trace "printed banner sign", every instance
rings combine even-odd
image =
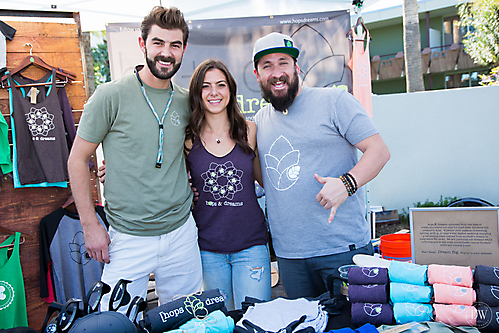
[[[187,47],[180,70],[174,77],[174,82],[183,87],[188,88],[191,77],[196,67],[203,61],[210,58],[219,59],[227,65],[238,85],[238,101],[245,116],[251,119],[258,110],[267,104],[261,96],[260,89],[254,73],[254,66],[252,60],[253,46],[257,39],[271,32],[279,32],[292,36],[296,46],[300,49],[298,64],[300,68],[300,77],[304,86],[315,87],[340,87],[352,93],[352,80],[351,71],[347,65],[351,55],[351,47],[346,35],[350,28],[350,13],[346,10],[327,12],[272,16],[188,21],[190,32]],[[133,72],[135,65],[144,63],[143,55],[138,46],[138,37],[140,33],[140,23],[116,23],[107,25],[108,48],[112,79],[116,79]]]

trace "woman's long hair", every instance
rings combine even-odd
[[[211,59],[203,62],[196,68],[190,82],[189,91],[189,102],[192,113],[190,119],[189,125],[186,132],[186,138],[194,144],[196,140],[200,140],[201,130],[205,122],[205,107],[202,98],[202,88],[206,73],[211,70],[216,69],[220,70],[224,75],[228,84],[230,95],[229,101],[227,106],[227,110],[230,126],[229,135],[245,152],[249,153],[252,151],[248,143],[247,125],[245,119],[240,110],[239,105],[236,100],[237,86],[235,80],[223,62],[217,60]]]

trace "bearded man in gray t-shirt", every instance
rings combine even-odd
[[[274,249],[278,260],[279,273],[288,297],[316,297],[327,290],[326,284],[327,276],[336,272],[338,267],[353,263],[352,256],[359,253],[372,254],[373,250],[370,240],[370,228],[365,217],[365,195],[362,187],[378,174],[389,159],[389,151],[373,123],[359,102],[346,91],[335,88],[304,88],[299,84],[297,60],[299,53],[291,37],[278,33],[272,33],[261,38],[255,43],[253,57],[256,75],[264,98],[271,103],[258,111],[255,117],[257,127],[257,141],[267,202],[267,210]],[[363,153],[362,158],[357,159],[357,149]]]

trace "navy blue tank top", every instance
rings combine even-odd
[[[11,88],[12,95],[11,113],[15,123],[11,125],[15,130],[17,165],[19,180],[22,185],[29,184],[63,182],[68,180],[67,163],[69,153],[62,114],[56,90],[56,72],[52,69],[52,73],[39,80],[33,80],[33,82],[49,82],[51,86],[50,91],[47,96],[39,99],[36,104],[31,104],[28,97],[15,88]],[[10,84],[13,84],[12,76],[8,74]],[[45,92],[43,88],[39,91]]]
[[[267,227],[264,215],[257,201],[254,182],[253,160],[255,156],[255,152],[246,153],[237,143],[230,153],[222,157],[215,156],[208,152],[198,140],[193,147],[187,158],[193,184],[199,192],[199,199],[196,204],[193,213],[198,229],[198,235],[199,245],[201,250],[227,254],[235,253],[253,246],[267,244]]]

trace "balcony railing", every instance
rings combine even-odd
[[[479,67],[466,52],[463,45],[455,43],[451,45],[423,49],[421,53],[422,69],[423,74],[427,74],[454,71]],[[405,77],[404,52],[398,52],[393,57],[393,54],[381,56],[376,55],[371,58],[371,80],[374,81]],[[440,51],[435,51],[431,49],[441,49],[446,48]],[[386,59],[380,59],[382,58],[391,57]]]

